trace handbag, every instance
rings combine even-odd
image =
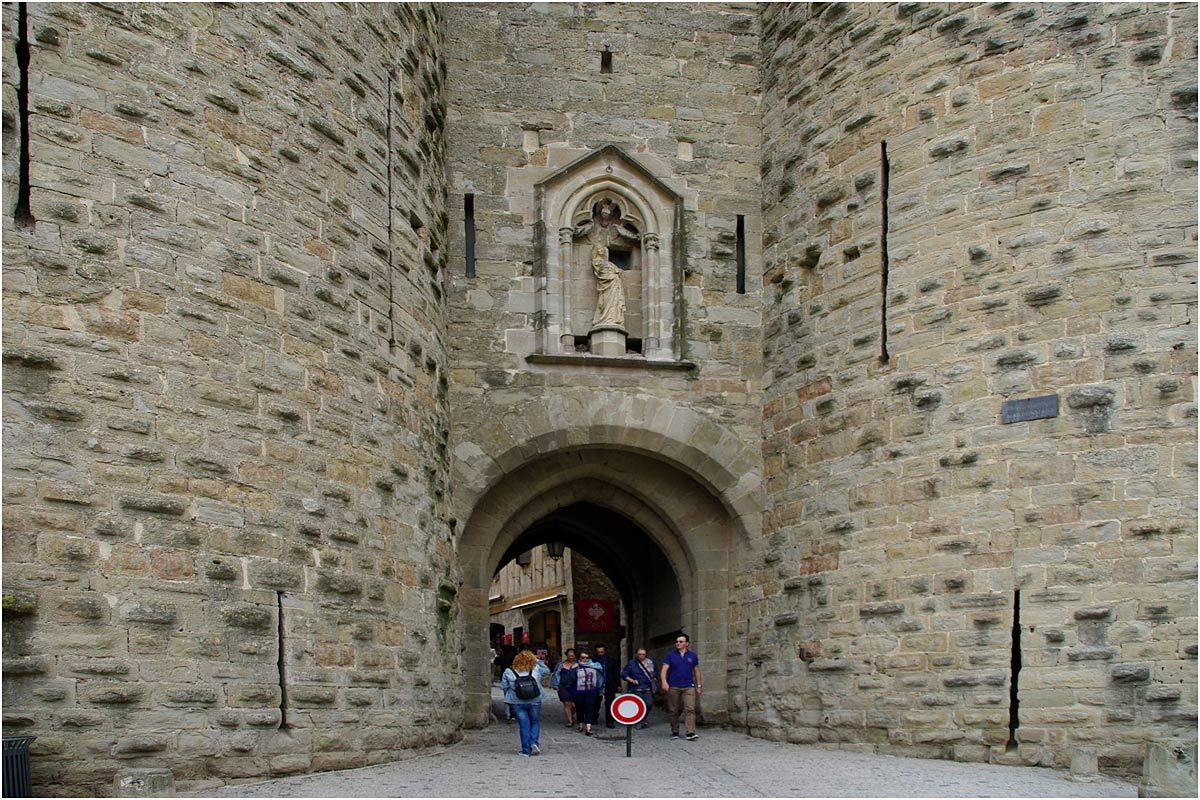
[[[661,694],[661,687],[658,681],[656,681],[650,671],[647,670],[642,662],[638,662],[638,667],[645,675],[651,685],[653,694]]]

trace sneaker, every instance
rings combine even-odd
[[[531,755],[536,756],[541,754],[540,747],[536,744],[531,746]]]
[[[686,739],[689,741],[696,741],[699,737],[695,732],[686,734]]]
[[[671,740],[679,740],[680,736],[677,732],[673,732],[670,737]]]
[[[521,757],[526,757],[526,758],[530,757],[530,753],[520,752],[516,754]]]

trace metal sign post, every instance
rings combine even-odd
[[[622,694],[616,696],[612,702],[609,711],[611,719],[622,724],[626,727],[626,758],[631,757],[632,741],[632,730],[634,725],[643,720],[647,712],[647,704],[643,698],[635,694]]]

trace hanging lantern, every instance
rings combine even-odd
[[[565,550],[565,543],[558,541],[550,542],[545,545],[547,555],[553,559],[558,559],[563,557]]]

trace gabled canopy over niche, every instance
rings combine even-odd
[[[675,330],[682,295],[681,268],[675,253],[682,252],[682,197],[616,146],[607,146],[576,160],[535,184],[541,233],[539,307],[543,314],[542,353],[595,352],[596,333],[620,334],[620,353],[600,353],[663,360],[679,360],[680,352]]]

